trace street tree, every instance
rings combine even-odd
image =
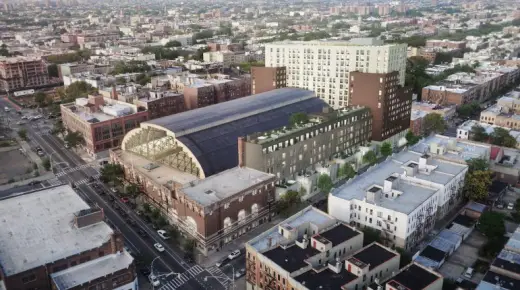
[[[489,171],[478,170],[467,174],[465,181],[464,188],[464,192],[466,197],[471,200],[479,201],[483,201],[487,198],[488,194],[489,188],[492,182],[491,179],[491,172]]]
[[[277,213],[283,216],[289,216],[291,212],[291,209],[301,203],[301,195],[298,191],[288,190],[285,194],[281,195],[279,200],[276,205],[276,209]]]
[[[173,47],[181,47],[182,45],[179,41],[173,40],[172,40],[168,42],[163,46],[168,48]]]
[[[515,138],[511,136],[507,130],[503,128],[497,127],[498,128],[494,128],[494,130],[490,135],[490,139],[492,144],[500,146],[510,147],[511,148],[515,148],[517,144],[517,142]]]
[[[486,236],[490,238],[495,237],[502,237],[505,233],[504,217],[502,213],[496,212],[488,211],[483,213],[480,217],[479,222],[479,230]]]
[[[42,166],[46,171],[50,171],[51,167],[51,163],[49,158],[43,158],[42,161]]]
[[[55,123],[52,130],[54,134],[59,134],[63,136],[63,132],[64,133],[66,132],[66,128],[64,126],[62,122],[59,121]]]
[[[64,139],[65,141],[70,147],[75,149],[84,143],[84,139],[81,133],[82,132],[74,131],[69,131],[65,137]]]
[[[331,179],[329,175],[325,174],[321,174],[318,179],[317,187],[323,192],[327,194],[329,193],[333,186],[332,180]]]
[[[405,136],[405,137],[407,141],[408,145],[413,145],[417,143],[420,139],[420,137],[419,136],[415,136],[413,132],[412,131],[408,131]]]
[[[445,130],[447,126],[445,121],[441,115],[436,113],[431,113],[427,115],[424,118],[423,124],[425,133],[426,136],[432,133],[443,133]]]
[[[469,167],[468,170],[468,172],[481,171],[487,171],[489,168],[489,164],[487,160],[483,158],[472,158],[466,161],[466,162]]]
[[[45,104],[46,98],[47,98],[45,93],[41,92],[38,92],[34,94],[34,99],[35,103],[37,103],[39,107],[43,107]]]
[[[27,134],[27,130],[23,128],[18,130],[18,135],[22,140],[26,141],[28,139]]]
[[[392,153],[392,145],[388,142],[383,142],[383,143],[380,150],[381,155],[385,157],[390,156]]]
[[[193,239],[189,238],[185,240],[183,244],[183,249],[185,253],[184,256],[185,259],[192,260],[194,259],[196,245],[196,241]]]
[[[345,163],[339,168],[338,172],[338,176],[341,177],[346,177],[346,179],[348,179],[353,178],[356,174],[355,170],[354,169],[350,163]]]
[[[303,124],[308,122],[308,118],[307,114],[302,112],[298,112],[291,115],[289,121],[290,125],[293,126],[300,124]]]
[[[471,128],[470,137],[473,141],[483,142],[487,142],[489,138],[489,136],[486,132],[486,131],[483,127],[479,125],[476,125]]]
[[[139,195],[140,191],[139,187],[135,184],[134,183],[130,183],[130,184],[126,186],[125,191],[127,195],[133,198],[135,198]]]
[[[375,164],[377,161],[377,157],[374,151],[371,150],[367,152],[363,155],[363,162],[368,164],[371,165]]]
[[[124,172],[123,168],[120,164],[114,163],[108,163],[101,168],[100,173],[101,179],[105,182],[112,184],[114,186],[122,183],[123,178],[124,176]],[[149,207],[149,204],[146,204],[142,207],[144,207],[145,211],[147,209],[146,205]]]

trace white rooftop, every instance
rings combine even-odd
[[[183,192],[192,199],[205,206],[209,205],[232,196],[238,193],[254,186],[259,183],[272,179],[274,175],[262,172],[251,168],[243,167],[236,167],[224,171],[201,180],[196,180],[184,185]]]
[[[10,276],[43,265],[98,247],[109,241],[113,231],[105,222],[99,223],[79,229],[75,227],[73,222],[75,213],[90,208],[88,204],[80,198],[70,186],[64,185],[5,199],[0,201],[0,262],[6,275]]]
[[[432,143],[442,146],[446,146],[447,150],[442,156],[442,158],[448,160],[456,162],[464,162],[467,160],[474,158],[480,158],[489,159],[490,151],[490,145],[463,141],[453,138],[441,135],[431,135],[417,143],[408,150],[420,153],[424,153],[435,154],[435,152],[431,152]]]
[[[53,279],[59,290],[69,289],[75,287],[104,276],[127,268],[131,265],[134,259],[128,252],[124,251],[123,252],[104,256],[93,260],[52,274],[51,277]]]

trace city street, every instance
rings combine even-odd
[[[76,154],[65,148],[58,138],[48,134],[48,128],[43,129],[43,120],[38,120],[24,126],[27,130],[30,142],[40,146],[55,166],[56,174],[59,181],[64,184],[74,184],[78,193],[87,203],[98,206],[104,209],[106,220],[113,228],[117,229],[123,234],[127,248],[139,259],[138,271],[145,267],[150,267],[149,263],[153,260],[153,273],[157,276],[163,277],[161,285],[153,288],[162,290],[185,289],[226,289],[229,283],[230,278],[208,279],[204,281],[207,276],[218,276],[214,269],[206,270],[199,265],[186,263],[182,258],[182,254],[175,252],[170,245],[162,240],[157,233],[138,217],[135,212],[120,201],[117,196],[112,195],[108,187],[98,181],[90,182],[89,177],[99,178],[99,173]],[[105,194],[101,197],[91,185],[95,182],[102,188]],[[9,118],[14,122],[18,121],[21,116],[11,111]],[[158,242],[164,246],[165,252],[158,252],[153,245]],[[0,103],[2,107],[9,106],[8,102],[2,99]],[[127,222],[133,219],[132,226]],[[148,279],[141,276],[140,281]],[[17,129],[13,128],[14,135]]]

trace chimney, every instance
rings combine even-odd
[[[238,137],[238,166],[240,167],[244,167],[245,165],[244,155],[245,153],[245,144],[244,137]]]
[[[74,223],[77,228],[81,228],[99,223],[103,221],[104,217],[104,213],[103,209],[97,207],[95,208],[90,208],[82,210],[78,211],[80,212],[75,213],[74,219]]]
[[[112,89],[111,98],[115,100],[118,100],[118,94],[116,88],[115,84],[114,86],[113,84]]]
[[[426,168],[428,157],[429,159],[429,155],[425,154],[424,154],[420,157],[419,162],[419,170],[422,170]]]

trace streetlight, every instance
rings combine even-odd
[[[171,272],[167,273],[159,274],[158,275],[154,274],[154,270],[153,265],[155,261],[159,258],[161,257],[159,255],[152,260],[150,267],[151,275],[157,279],[160,278],[166,278],[172,275],[177,274],[179,278],[180,274],[180,273]],[[155,288],[155,287],[152,282],[152,286],[154,290]]]
[[[233,277],[231,280],[226,274],[225,277],[226,281],[228,280],[232,282],[231,286],[232,288],[230,289],[235,289],[235,283],[234,278],[235,276],[234,271],[234,267],[233,270]],[[213,278],[220,282],[219,279],[219,277],[212,275],[210,276],[208,276],[204,277],[204,281],[207,282],[208,280],[208,278]]]

